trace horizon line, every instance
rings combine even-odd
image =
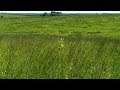
[[[82,13],[80,14],[85,13],[109,13],[107,14],[112,13],[110,14],[115,13],[117,14],[120,13],[120,11],[54,11],[56,12],[69,13]],[[0,13],[44,13],[45,12],[50,13],[52,11],[0,11]]]

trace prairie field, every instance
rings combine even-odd
[[[81,15],[73,15],[51,16],[36,16],[12,15],[8,15],[0,14],[4,17],[0,19],[0,79],[120,79],[120,14],[95,14],[91,15],[87,14]]]

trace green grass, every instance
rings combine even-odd
[[[3,79],[25,79],[23,78],[30,79],[35,79],[33,78],[42,79],[119,79],[120,77],[120,48],[120,28],[119,23],[120,15],[72,15],[68,16],[62,16],[40,17],[31,17],[33,16],[25,17],[8,17],[0,18],[0,78]]]
[[[4,16],[4,18],[0,18],[0,32],[3,33],[27,33],[29,32],[42,34],[59,35],[65,36],[78,34],[81,33],[81,34],[86,36],[90,35],[95,36],[101,36],[106,37],[119,38],[120,34],[120,26],[119,18],[120,20],[120,15],[77,15],[59,16],[50,16],[46,17],[40,16],[42,17],[34,16],[26,16],[20,15],[22,16],[16,15],[16,18],[15,15],[6,15],[8,16]]]

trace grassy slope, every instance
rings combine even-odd
[[[119,28],[119,20],[120,16],[118,15],[94,15],[86,16],[88,15],[84,15],[80,16],[64,16],[56,17],[58,16],[52,17],[24,17],[14,18],[16,17],[2,18],[0,20],[0,28],[1,32],[0,37],[0,78],[120,78],[120,69],[119,71],[120,65],[120,51]],[[117,38],[117,39],[104,38],[106,37]],[[16,31],[19,34],[15,34]],[[34,33],[40,33],[38,34],[32,34]],[[52,34],[50,35],[45,35],[47,34]],[[98,36],[102,36],[103,37],[98,37]],[[69,36],[69,35],[73,35],[73,36]],[[75,34],[76,37],[74,37]],[[13,35],[11,34],[14,33]],[[93,36],[95,37],[90,37]]]
[[[43,17],[24,17],[23,19],[23,16],[18,18],[17,17],[15,18],[0,18],[0,29],[1,33],[8,32],[10,33],[15,32],[29,32],[49,34],[62,35],[69,35],[80,34],[80,33],[84,35],[91,35],[95,36],[97,35],[107,37],[119,38],[120,34],[120,28],[119,23],[120,25],[119,18],[120,20],[120,15],[77,15],[73,16],[65,16]]]

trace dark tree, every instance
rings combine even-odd
[[[3,18],[3,16],[0,17]]]
[[[47,12],[46,12],[42,14],[44,15],[42,16],[48,16]]]

